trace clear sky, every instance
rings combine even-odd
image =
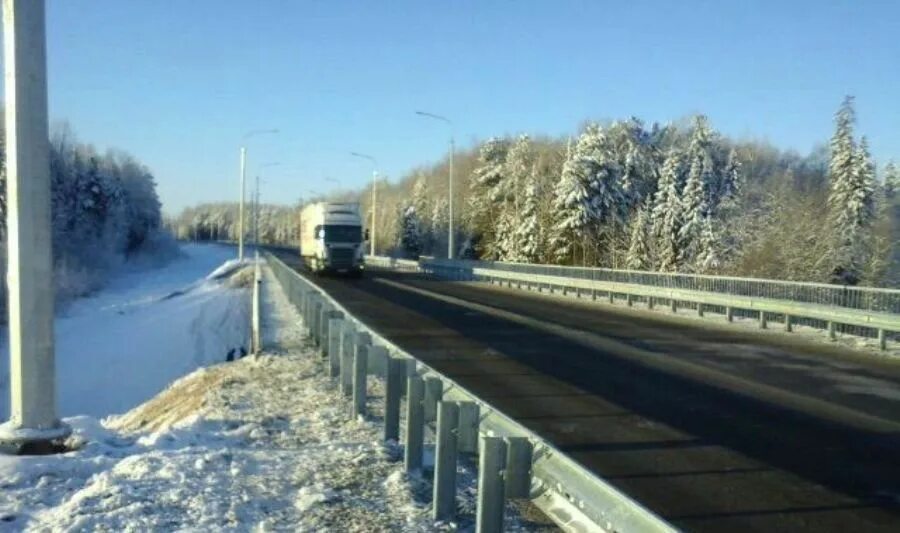
[[[666,1],[426,1],[48,0],[50,107],[53,120],[68,120],[82,140],[128,150],[154,170],[167,213],[200,201],[236,199],[238,191],[238,150],[246,130],[279,127],[280,135],[253,137],[249,142],[249,176],[255,176],[263,163],[280,162],[264,170],[263,201],[292,202],[314,190],[359,186],[371,177],[369,163],[349,157],[350,150],[375,154],[383,172],[395,179],[417,165],[437,160],[446,151],[447,128],[414,115],[418,108],[451,117],[461,146],[492,135],[520,133],[573,134],[585,120],[637,116],[649,121],[670,121],[698,111],[709,115],[714,126],[728,135],[766,139],[779,146],[805,152],[831,135],[833,114],[845,93],[856,94],[860,133],[868,134],[876,159],[900,158],[900,2],[894,0]]]

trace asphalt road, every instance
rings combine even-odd
[[[658,316],[617,307],[476,284],[433,281],[414,275],[374,271],[361,280],[314,278],[342,305],[393,342],[454,379],[561,448],[577,460],[677,526],[692,531],[900,531],[900,363],[846,352],[825,343]],[[292,265],[298,264],[291,254],[279,254]]]

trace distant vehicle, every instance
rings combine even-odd
[[[368,239],[368,229],[364,238],[359,203],[350,203],[319,202],[305,206],[300,213],[300,255],[306,267],[315,273],[330,272],[361,276],[364,266],[364,241]]]

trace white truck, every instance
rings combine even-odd
[[[368,238],[368,229],[363,236],[362,221],[358,203],[319,202],[305,206],[300,212],[300,255],[307,268],[315,273],[332,272],[357,276],[361,276],[363,270],[365,242]]]

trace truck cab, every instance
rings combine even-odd
[[[358,204],[352,203],[337,203],[324,202],[306,206],[301,212],[301,256],[309,269],[316,273],[329,272],[359,276],[363,272],[365,239]]]

